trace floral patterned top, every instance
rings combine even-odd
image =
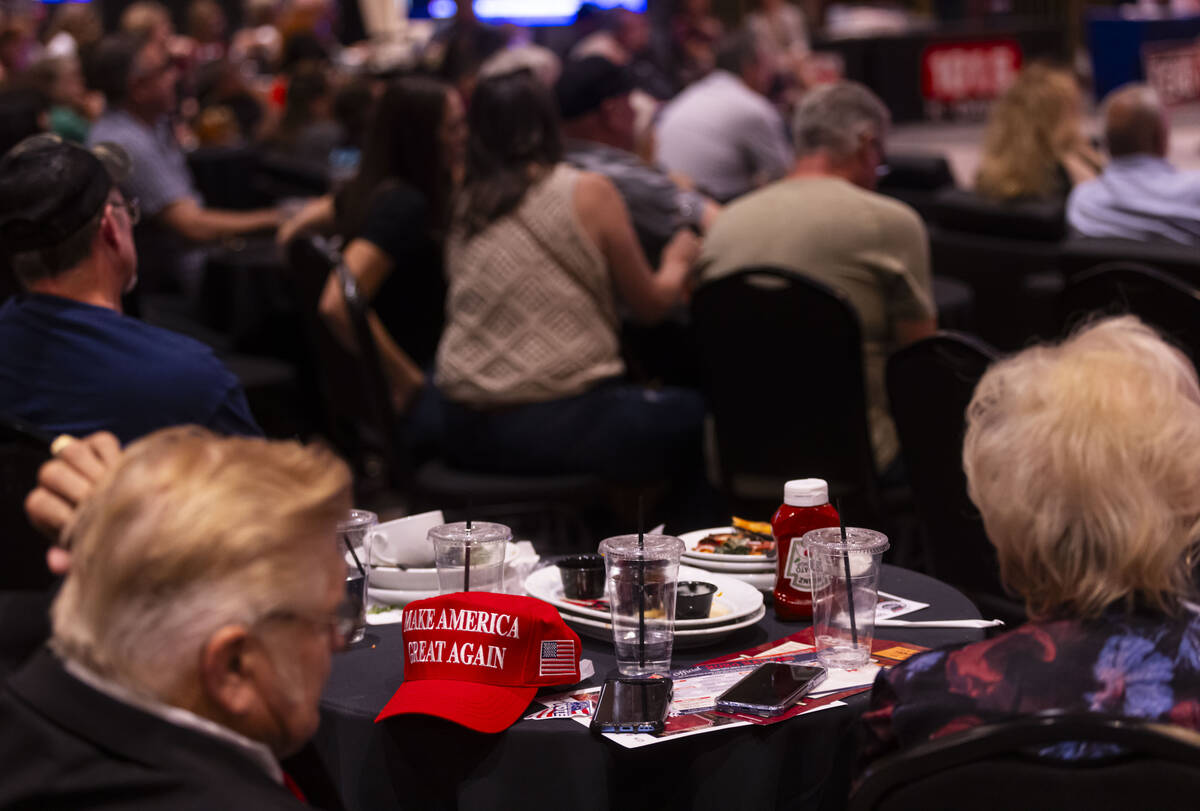
[[[1200,731],[1200,607],[1190,605],[1179,617],[1113,611],[1096,621],[1072,619],[1030,623],[989,640],[923,653],[888,671],[881,671],[875,682],[865,721],[864,763],[895,750],[982,724],[1053,709],[1162,720]],[[1107,754],[1102,749],[1071,744],[1052,748],[1047,754],[1068,758]]]

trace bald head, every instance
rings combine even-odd
[[[1147,84],[1130,84],[1117,89],[1107,97],[1104,104],[1106,139],[1110,154],[1114,157],[1119,157],[1138,154],[1147,154],[1165,157],[1167,150],[1167,126],[1163,108],[1157,93]]]

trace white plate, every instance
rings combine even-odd
[[[763,597],[760,591],[736,578],[681,565],[679,569],[678,580],[710,582],[718,588],[713,604],[713,613],[706,618],[688,620],[676,619],[676,626],[681,628],[711,626],[738,620],[755,612],[763,606]],[[595,620],[608,620],[610,613],[565,600],[558,567],[551,565],[535,571],[527,578],[524,585],[527,593],[552,604],[563,613]]]
[[[704,572],[706,576],[723,576],[743,582],[764,593],[769,593],[773,592],[776,580],[775,571],[738,573],[730,572],[711,572],[706,570],[701,566],[688,563],[688,565]]]
[[[701,558],[733,564],[749,565],[762,564],[769,561],[773,566],[775,558],[762,555],[747,555],[716,553],[699,552],[696,548],[699,542],[709,535],[731,533],[737,530],[732,527],[716,527],[684,533],[678,536],[685,544],[684,557],[691,559]]]
[[[773,593],[776,581],[776,576],[774,572],[767,572],[764,573],[731,574],[727,575],[751,586],[761,592],[766,593]]]
[[[711,555],[698,554],[693,556],[688,555],[682,556],[681,563],[710,571],[728,573],[732,575],[769,573],[774,575],[775,569],[774,561],[764,562],[756,562],[751,565],[736,563],[729,563],[722,560],[714,560]]]
[[[368,593],[369,597],[379,602],[398,607],[402,607],[414,601],[435,597],[441,593],[437,590],[399,590],[368,587]]]
[[[674,649],[680,649],[705,646],[720,641],[735,631],[755,624],[765,616],[765,606],[760,606],[754,613],[734,623],[717,625],[701,628],[677,628],[674,635]],[[610,623],[575,615],[562,614],[563,620],[582,635],[612,643],[612,631]]]
[[[409,568],[403,569],[390,565],[379,564],[370,567],[369,583],[372,588],[376,587],[386,589],[407,591],[426,590],[437,590],[439,586],[436,568]],[[518,558],[520,553],[516,544],[510,542],[506,547],[505,565],[506,569],[506,576],[513,571],[512,565]],[[354,560],[348,551],[343,555],[350,566],[355,566]]]

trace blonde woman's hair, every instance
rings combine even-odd
[[[1147,605],[1169,613],[1192,594],[1191,569],[1200,536],[1200,389],[1192,362],[1134,316],[1094,321],[1060,344],[1033,347],[994,365],[982,378],[968,407],[963,456],[971,499],[980,510],[987,533],[998,553],[1001,580],[1024,599],[1031,617],[1096,617],[1114,603]]]
[[[1015,82],[992,107],[985,131],[980,165],[975,178],[975,191],[983,196],[1004,201],[1026,198],[1049,197],[1065,191],[1059,169],[1060,155],[1078,135],[1081,98],[1079,87],[1073,75],[1067,71],[1036,63],[1020,72]]]
[[[345,464],[324,448],[249,438],[220,438],[198,427],[161,430],[131,445],[82,506],[68,539],[73,551],[73,565],[52,607],[53,645],[62,654],[131,689],[166,701],[194,678],[201,650],[214,631],[227,624],[251,624],[276,610],[310,609],[332,574],[319,566],[318,544],[335,545],[335,523],[349,507],[350,474]]]

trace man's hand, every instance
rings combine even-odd
[[[121,446],[115,436],[107,432],[98,432],[80,440],[63,441],[62,437],[55,441],[55,457],[43,464],[38,473],[38,485],[25,499],[25,510],[33,526],[57,544],[61,541],[73,524],[79,504],[90,495],[98,482],[121,458]],[[47,564],[54,573],[63,574],[70,568],[70,552],[55,544],[47,553]]]

